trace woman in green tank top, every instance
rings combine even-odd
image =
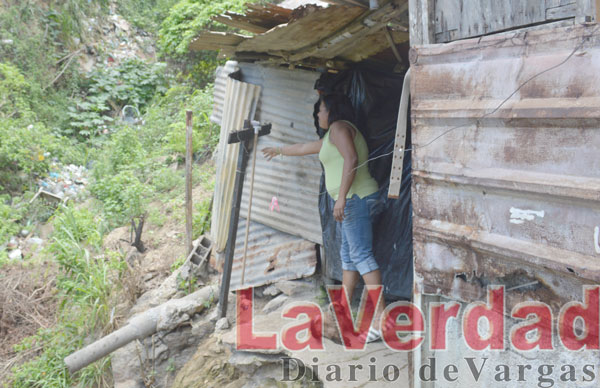
[[[319,126],[327,131],[322,139],[307,143],[301,143],[278,147],[269,147],[262,149],[264,156],[269,160],[278,155],[295,156],[318,154],[325,170],[326,189],[335,202],[333,213],[335,220],[342,223],[342,244],[340,252],[343,272],[342,284],[345,288],[350,302],[360,275],[367,286],[382,286],[381,273],[372,252],[372,237],[371,216],[379,195],[377,183],[370,174],[367,167],[368,153],[366,141],[352,122],[354,114],[348,97],[340,94],[322,95],[318,115]],[[380,339],[381,335],[379,329],[381,314],[384,308],[383,298],[380,299],[371,328],[367,334],[366,341],[370,342]]]

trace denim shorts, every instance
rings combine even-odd
[[[342,242],[340,254],[342,261],[342,270],[357,271],[362,275],[373,271],[379,269],[373,253],[372,222],[373,217],[378,211],[381,204],[379,191],[361,199],[357,194],[346,200],[344,212],[344,219],[342,223]]]

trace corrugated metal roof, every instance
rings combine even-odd
[[[509,293],[507,308],[522,300],[537,300],[558,306],[581,297],[581,284],[600,282],[600,248],[598,244],[600,221],[600,132],[600,88],[600,30],[594,25],[524,32],[514,32],[447,44],[419,47],[412,53],[413,187],[415,267],[418,291],[468,301],[484,298],[486,284],[503,284],[515,290]]]
[[[231,213],[234,186],[240,143],[228,144],[229,133],[242,128],[244,120],[254,117],[254,111],[259,98],[261,87],[232,79],[228,77],[226,83],[226,89],[221,126],[220,139],[217,149],[216,162],[217,166],[211,224],[211,230],[216,250],[221,251],[225,248],[227,240]]]
[[[246,222],[245,218],[240,218],[236,241],[236,245],[230,285],[231,290],[258,286],[275,282],[280,280],[295,279],[313,275],[316,268],[317,258],[316,247],[314,243],[305,240],[276,230],[258,223],[252,222],[250,226],[245,272],[245,284],[241,286],[242,263]]]
[[[322,245],[322,235],[318,204],[319,185],[322,169],[316,155],[300,157],[280,156],[268,162],[260,152],[257,156],[252,214],[252,220]],[[256,65],[240,64],[243,81],[262,86],[263,91],[257,109],[256,117],[263,123],[272,123],[271,135],[259,138],[258,149],[270,146],[276,146],[318,140],[312,116],[315,103],[319,97],[313,87],[319,74],[315,72],[269,68]],[[241,214],[246,214],[249,191],[249,174],[247,174],[241,208]],[[273,196],[277,197],[280,212],[269,210]]]
[[[358,62],[390,48],[389,34],[396,45],[408,41],[408,0],[380,0],[380,9],[372,10],[363,6],[334,5],[324,8],[314,5],[305,5],[290,13],[288,21],[250,38],[246,38],[232,33],[202,34],[190,44],[190,49],[195,50],[207,49],[212,50],[217,46],[238,60],[256,60],[271,63],[288,63],[314,67],[327,65],[334,66],[330,62],[336,60]],[[245,19],[242,15],[237,15],[233,21],[221,16],[218,21],[244,29],[242,22],[254,25],[250,16]]]

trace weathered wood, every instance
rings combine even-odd
[[[365,8],[369,8],[368,1],[350,0],[321,0],[323,1],[330,4],[340,5],[353,6],[359,6]]]
[[[386,37],[394,55],[399,64],[402,64],[403,62],[402,58],[397,48],[392,35],[388,27],[385,30]]]
[[[254,24],[247,20],[242,17],[236,17],[232,15],[224,14],[226,15],[218,15],[213,17],[212,20],[232,27],[237,28],[254,33],[263,33],[269,30],[268,28]]]
[[[576,17],[576,21],[579,23],[586,23],[597,22],[600,18],[600,0],[576,0],[577,4]]]
[[[221,32],[207,31],[198,35],[189,45],[190,50],[194,51],[203,50],[217,50],[225,46],[236,46],[245,40],[250,39],[249,37],[238,34]]]
[[[320,10],[297,20],[284,26],[276,27],[267,33],[255,37],[239,44],[237,52],[250,51],[272,53],[284,50],[289,52],[302,51],[316,43],[320,42],[351,23],[366,11],[364,8],[358,7],[331,6],[325,9]]]
[[[373,33],[386,27],[387,22],[400,15],[408,9],[408,2],[397,0],[388,3],[377,10],[366,12],[347,26],[331,35],[293,53],[289,58],[290,61],[299,61],[305,58],[314,56],[318,57],[326,53],[328,58],[333,58],[355,42]],[[346,42],[341,45],[340,42]]]
[[[393,157],[389,188],[388,191],[388,198],[399,199],[403,174],[403,164],[405,151],[408,113],[409,100],[410,98],[410,67],[404,78],[397,123]]]
[[[574,17],[577,13],[578,8],[576,3],[573,3],[565,5],[546,9],[546,20],[554,20],[567,18]]]
[[[226,248],[225,253],[225,259],[220,291],[220,298],[219,313],[221,318],[226,316],[228,303],[228,296],[230,287],[232,268],[233,264],[237,233],[239,218],[240,207],[242,198],[243,186],[245,171],[249,155],[245,151],[249,146],[250,141],[246,141],[240,144],[238,158],[235,180],[233,198],[233,206],[230,217],[230,221]]]
[[[521,27],[543,22],[546,20],[546,3],[538,1],[522,1],[512,0],[508,1],[486,0],[434,0],[436,27],[436,42],[444,42],[487,34],[504,30]]]
[[[429,44],[434,42],[434,13],[433,0],[408,0],[409,6],[409,19],[410,45],[412,46]]]
[[[192,124],[193,112],[189,109],[186,113],[186,168],[185,172],[186,178],[185,198],[186,206],[186,246],[188,255],[192,252],[193,226],[193,215],[192,192],[192,175],[193,153],[193,128]]]
[[[168,323],[168,318],[173,314],[180,314],[185,313],[191,316],[203,309],[206,302],[217,300],[217,286],[206,286],[200,290],[179,299],[174,299],[133,317],[125,326],[78,351],[66,357],[64,361],[70,373],[74,373],[79,370],[137,339],[143,339],[160,330],[170,331],[176,327],[162,327]]]

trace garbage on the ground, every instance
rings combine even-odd
[[[22,252],[20,249],[16,249],[9,252],[8,256],[10,260],[17,260],[22,259],[23,255],[22,256]]]
[[[6,247],[9,250],[13,250],[17,248],[18,248],[18,243],[15,237],[12,237],[8,243]]]
[[[38,181],[39,191],[30,202],[32,202],[40,196],[47,198],[45,199],[64,201],[68,199],[80,199],[83,197],[88,181],[87,175],[88,173],[87,169],[83,166],[70,165],[62,166],[56,163],[52,163],[49,175],[45,178]]]

